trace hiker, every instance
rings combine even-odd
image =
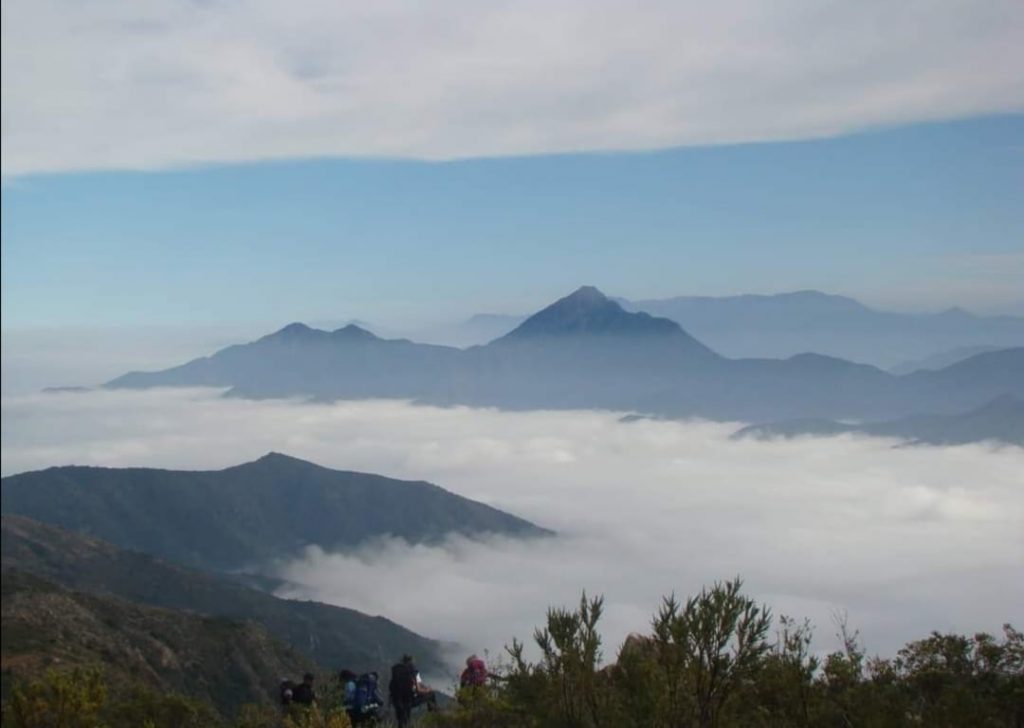
[[[339,682],[343,693],[342,704],[347,713],[355,702],[356,682],[359,676],[352,671],[347,669],[342,669],[339,673]]]
[[[311,673],[306,673],[303,677],[303,682],[292,689],[292,702],[299,705],[310,706],[316,702],[316,698],[314,688],[314,682],[315,676]]]
[[[357,676],[349,670],[343,670],[340,677],[344,681],[345,695],[343,704],[352,725],[370,724],[374,723],[379,719],[384,700],[379,689],[379,680],[377,672],[370,672]]]
[[[466,663],[466,667],[461,674],[460,679],[460,688],[470,688],[481,687],[485,685],[489,676],[485,662],[475,654],[468,656]]]
[[[286,678],[282,678],[279,688],[279,695],[280,703],[283,709],[287,710],[293,701],[293,691],[295,686],[292,680]]]
[[[395,710],[397,725],[401,728],[408,725],[411,719],[412,708],[426,704],[428,711],[436,710],[436,695],[430,687],[423,683],[418,670],[411,655],[405,654],[401,660],[393,666],[389,688],[390,699]]]

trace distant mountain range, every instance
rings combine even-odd
[[[642,311],[672,320],[718,353],[733,358],[784,358],[811,352],[878,366],[898,374],[909,373],[917,368],[939,368],[938,364],[926,361],[924,366],[912,367],[912,363],[955,350],[992,350],[1024,346],[1024,316],[979,316],[954,308],[942,312],[910,314],[873,309],[852,298],[810,290],[768,295],[747,295],[716,297],[690,296],[642,300],[614,299],[629,311]],[[528,317],[520,315],[479,314],[458,325],[424,332],[427,341],[458,346],[482,344],[508,333]],[[955,363],[951,357],[942,366]]]
[[[958,415],[917,415],[886,422],[847,424],[831,420],[807,419],[750,426],[739,430],[733,437],[765,439],[805,436],[832,436],[842,434],[859,434],[902,439],[912,444],[953,445],[980,442],[1002,443],[1024,446],[1024,401],[1011,396],[1005,396],[996,399],[977,409]]]
[[[227,576],[186,568],[137,552],[122,550],[109,543],[28,518],[6,515],[2,516],[2,564],[5,582],[9,571],[25,572],[70,590],[123,599],[151,606],[258,623],[275,639],[302,652],[318,664],[335,670],[345,667],[362,670],[388,667],[401,653],[415,653],[422,670],[429,674],[442,674],[445,670],[440,644],[412,632],[384,618],[366,615],[357,611],[316,602],[281,599],[243,585]]]
[[[375,475],[333,470],[273,452],[256,461],[218,471],[177,471],[139,468],[57,467],[2,478],[0,509],[5,514],[22,515],[106,540],[121,548],[142,552],[189,566],[217,571],[260,570],[272,562],[298,557],[309,544],[333,551],[354,547],[376,537],[393,535],[413,543],[433,543],[452,533],[471,535],[494,533],[526,537],[546,535],[550,532],[509,514],[462,497],[425,482],[406,482]]]
[[[922,359],[950,349],[971,346],[1008,348],[1024,346],[1024,316],[978,316],[957,308],[935,313],[911,314],[874,310],[851,298],[814,291],[799,291],[773,295],[744,295],[724,297],[683,296],[664,299],[620,301],[627,310],[646,312],[673,320],[720,353],[732,357],[784,358],[806,351],[889,368],[906,361]]]
[[[1024,347],[987,352],[938,371],[924,371],[898,377],[874,367],[818,354],[802,354],[785,359],[732,359],[721,355],[669,319],[627,310],[592,287],[584,287],[526,319],[517,328],[486,345],[462,349],[379,338],[353,325],[329,333],[295,323],[249,344],[238,345],[164,371],[127,374],[108,383],[109,388],[204,385],[229,388],[229,395],[254,398],[299,397],[322,400],[370,398],[400,398],[441,405],[460,404],[522,409],[551,408],[602,408],[673,417],[690,416],[757,422],[807,418],[882,420],[922,413],[958,414],[1004,394],[1024,397]],[[859,313],[859,304],[851,301],[844,307]]]
[[[936,370],[948,367],[979,354],[997,351],[1001,348],[989,345],[979,345],[975,346],[965,346],[939,352],[921,359],[906,361],[889,368],[889,372],[896,375],[903,375],[922,370]]]
[[[112,688],[122,692],[142,687],[164,694],[177,693],[208,702],[226,717],[233,716],[244,703],[272,705],[282,675],[300,675],[317,667],[309,658],[270,636],[265,628],[253,622],[241,622],[136,604],[112,596],[69,591],[51,582],[23,572],[4,569],[2,581],[2,628],[3,694],[7,697],[13,678],[38,679],[49,668],[102,667]]]

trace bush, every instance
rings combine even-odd
[[[431,725],[454,728],[510,728],[514,726],[565,728],[748,728],[832,728],[836,726],[868,726],[875,728],[911,726],[1024,728],[1024,637],[1007,624],[1001,640],[982,633],[971,638],[937,634],[909,644],[892,660],[866,658],[857,633],[840,620],[839,633],[842,649],[820,660],[810,652],[811,624],[781,617],[774,641],[768,639],[773,621],[769,610],[743,595],[741,580],[718,583],[682,603],[669,596],[653,619],[651,634],[629,636],[613,664],[601,668],[601,638],[597,628],[604,601],[583,596],[576,610],[549,609],[545,626],[533,635],[541,656],[537,663],[526,660],[524,645],[514,640],[508,651],[510,662],[488,688],[461,695],[458,707],[430,718]]]

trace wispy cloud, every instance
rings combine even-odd
[[[282,573],[298,584],[286,593],[325,600],[389,616],[424,633],[459,642],[474,650],[498,648],[513,636],[528,637],[549,604],[572,603],[583,589],[608,596],[608,650],[632,630],[644,629],[661,596],[673,590],[685,594],[714,579],[744,574],[752,592],[786,614],[811,617],[821,629],[819,647],[832,648],[830,613],[845,610],[864,633],[869,650],[887,652],[930,629],[997,629],[1003,621],[1017,619],[1024,592],[1019,576],[1024,560],[1024,449],[993,450],[980,446],[894,449],[888,441],[851,438],[770,443],[729,441],[730,424],[619,421],[614,413],[584,412],[507,413],[463,408],[437,409],[389,401],[315,405],[227,400],[195,391],[107,392],[5,398],[3,402],[3,473],[66,463],[201,468],[224,467],[276,449],[329,466],[432,481],[468,497],[482,500],[560,531],[557,540],[538,542],[452,540],[433,548],[383,541],[355,554],[310,553],[307,559],[283,566]]]
[[[3,5],[3,174],[101,168],[154,168],[195,163],[328,155],[382,155],[433,159],[591,150],[614,150],[830,135],[881,125],[1024,109],[1024,84],[1018,71],[1024,61],[1024,13],[1014,0],[823,3],[806,0],[766,3],[750,0],[625,3],[607,2],[436,3],[390,2],[171,2],[13,0]]]

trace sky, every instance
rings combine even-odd
[[[10,328],[178,324],[193,325],[359,319],[391,327],[462,318],[481,311],[527,314],[584,284],[595,284],[610,294],[635,298],[817,289],[854,295],[871,304],[901,310],[941,310],[955,305],[982,311],[1010,309],[1024,299],[1024,115],[909,126],[828,139],[675,149],[649,153],[539,156],[439,162],[363,160],[268,162],[144,172],[84,172],[18,177],[3,187],[2,262],[3,327]]]
[[[821,3],[816,0],[689,2],[344,3],[316,0],[298,5],[256,0],[231,2],[10,0],[2,8],[2,327],[8,329],[156,326],[279,325],[294,320],[362,320],[392,327],[458,319],[480,311],[528,313],[585,283],[628,298],[823,289],[899,310],[1021,311],[1024,304],[1024,178],[1024,10],[1013,0]]]
[[[354,553],[311,553],[280,565],[280,574],[294,583],[281,594],[326,601],[389,617],[424,634],[459,643],[461,656],[486,649],[495,654],[514,637],[527,641],[549,605],[574,605],[582,590],[606,596],[605,653],[610,660],[628,632],[646,630],[663,594],[690,595],[716,580],[743,576],[750,594],[780,614],[813,620],[818,651],[836,649],[834,615],[846,613],[869,653],[891,656],[904,642],[925,637],[929,631],[998,632],[1005,621],[1020,626],[1024,584],[1019,578],[1024,552],[1024,449],[1017,447],[894,447],[890,440],[850,437],[770,442],[729,440],[738,423],[646,421],[623,423],[611,412],[502,412],[490,409],[420,407],[397,401],[323,404],[225,399],[209,389],[71,393],[4,397],[2,473],[11,473],[63,464],[201,469],[229,467],[275,450],[331,467],[432,482],[558,531],[555,541],[451,540],[431,548],[384,540]]]

